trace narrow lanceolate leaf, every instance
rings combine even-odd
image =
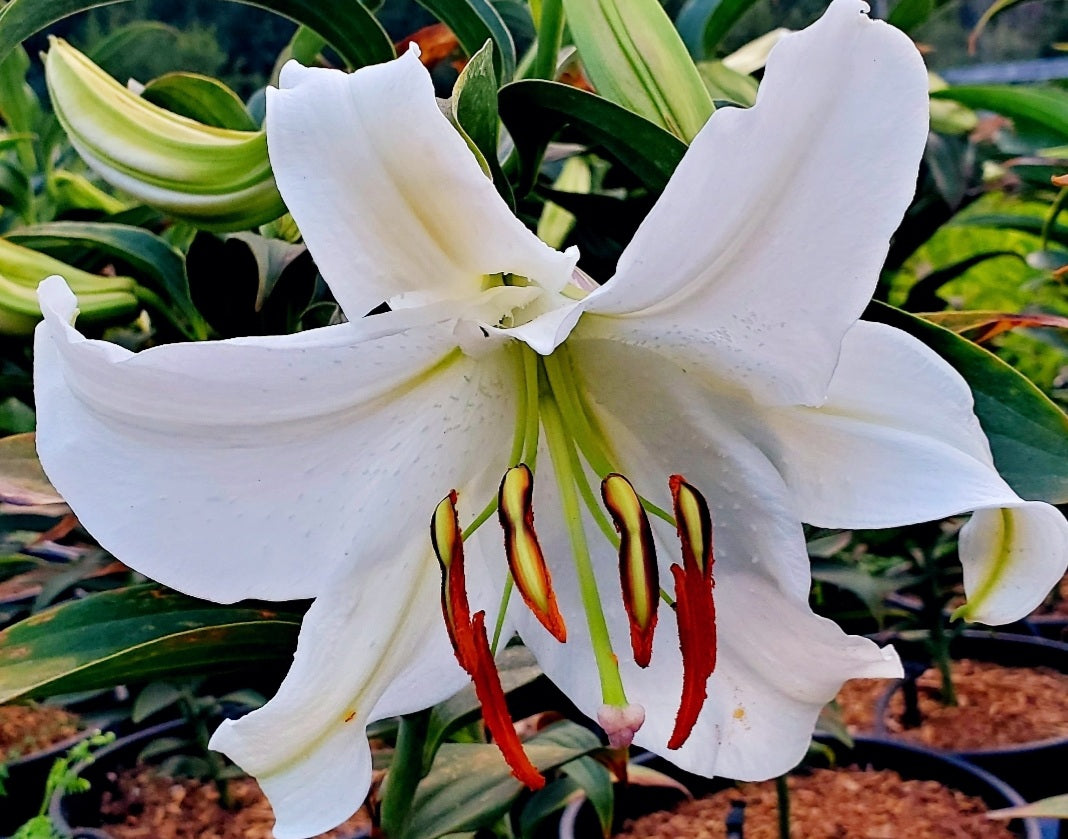
[[[677,18],[677,28],[686,45],[694,57],[699,59],[713,56],[718,45],[733,26],[749,8],[755,4],[756,0],[686,0],[681,9]]]
[[[1068,503],[1068,416],[1027,378],[987,350],[943,327],[884,304],[873,303],[863,317],[902,329],[925,343],[953,366],[969,384],[975,400],[975,412],[990,442],[996,467],[1015,492],[1025,499],[1045,501],[1056,504]]]
[[[674,512],[683,555],[683,567],[673,563],[671,570],[675,582],[676,612],[683,665],[683,690],[675,725],[667,745],[669,749],[679,749],[689,737],[707,698],[707,681],[715,669],[717,661],[716,615],[713,594],[713,572],[712,527],[709,509],[703,496],[679,475],[672,475],[670,481]]]
[[[312,29],[324,38],[350,67],[356,68],[389,60],[394,57],[391,40],[369,9],[359,0],[240,0],[248,4],[274,12]],[[11,0],[0,12],[0,58],[20,42],[57,21],[79,12],[125,0]]]
[[[497,745],[516,778],[532,789],[543,788],[545,781],[524,752],[509,714],[501,679],[496,667],[485,627],[485,611],[480,611],[471,616],[465,583],[463,545],[456,507],[456,494],[453,490],[435,509],[431,523],[432,545],[442,569],[442,607],[449,635],[459,664],[472,678],[477,698],[482,707],[484,719]]]
[[[963,85],[930,92],[933,99],[948,99],[974,109],[990,110],[1021,123],[1054,132],[1068,138],[1068,91],[1046,86],[978,85]]]
[[[659,601],[659,578],[655,546],[649,521],[640,499],[628,480],[621,475],[612,473],[602,481],[601,491],[604,502],[620,535],[619,570],[624,603],[629,618],[631,643],[635,662],[642,667],[647,667],[650,662]]]
[[[275,219],[286,210],[276,187],[268,158],[265,132],[226,129],[204,124],[160,108],[120,84],[81,53],[61,40],[53,39],[45,63],[46,78],[56,115],[78,153],[104,180],[145,203],[204,228],[219,230],[242,230]]]
[[[662,191],[686,151],[686,144],[658,125],[598,96],[560,83],[536,80],[525,80],[505,86],[499,93],[500,116],[514,138],[522,165],[519,195],[529,191],[536,178],[545,146],[564,126],[570,126],[586,140],[631,172],[646,188],[655,193]]]
[[[495,48],[493,58],[495,67],[501,79],[507,81],[514,76],[516,64],[515,46],[511,35],[498,12],[488,0],[416,0],[429,10],[454,32],[462,47],[469,56],[473,56],[483,47],[487,40],[491,40]]]
[[[247,664],[276,664],[283,669],[292,659],[302,614],[262,605],[218,606],[149,584],[91,595],[50,608],[0,632],[0,703],[20,697],[38,697],[112,687],[124,683],[224,672]]]
[[[561,642],[566,641],[566,628],[553,591],[550,574],[534,529],[532,504],[533,475],[524,463],[507,471],[500,485],[498,513],[500,522],[505,534],[505,548],[512,576],[527,606],[549,632]]]
[[[198,74],[182,72],[172,72],[159,77],[147,83],[141,91],[142,98],[167,110],[214,127],[244,131],[254,131],[258,128],[240,98],[226,85],[214,78]]]
[[[658,0],[563,0],[567,21],[584,66],[600,95],[648,119],[688,143],[703,126],[714,109],[712,100],[678,33]]]

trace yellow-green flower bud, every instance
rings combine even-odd
[[[279,217],[285,209],[276,188],[267,153],[264,131],[242,131],[208,126],[154,105],[120,84],[64,40],[53,38],[45,62],[46,79],[55,111],[77,152],[104,180],[141,201],[203,228],[218,230],[247,229]]]
[[[63,277],[77,297],[80,318],[101,320],[130,315],[137,311],[139,304],[134,292],[137,283],[130,277],[97,275],[79,269],[37,251],[0,239],[0,335],[29,335],[42,317],[37,297],[37,286],[46,277],[57,274]]]

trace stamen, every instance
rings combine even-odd
[[[532,505],[533,477],[529,468],[523,463],[506,471],[500,486],[498,508],[500,522],[505,534],[505,549],[512,575],[527,607],[559,642],[566,642],[566,627],[553,591],[550,574],[534,530]]]
[[[649,521],[640,499],[627,479],[617,473],[610,473],[602,482],[601,489],[602,497],[620,537],[619,556],[619,570],[624,604],[629,619],[631,644],[635,662],[641,667],[647,667],[651,660],[653,636],[657,620],[657,610],[659,599],[659,579],[655,547]]]
[[[707,681],[716,668],[717,646],[712,568],[714,563],[711,516],[705,498],[679,475],[672,475],[670,481],[678,533],[682,544],[683,566],[673,564],[671,568],[676,590],[676,611],[683,666],[683,683],[682,696],[673,731],[667,745],[669,749],[679,749],[690,736],[707,696]]]
[[[531,762],[524,751],[508,712],[505,695],[489,644],[485,623],[485,611],[480,611],[471,617],[464,579],[464,561],[461,535],[456,508],[456,492],[452,491],[435,509],[431,523],[432,544],[442,570],[442,607],[447,629],[459,664],[471,676],[483,713],[485,723],[515,777],[533,790],[545,786],[545,779]]]

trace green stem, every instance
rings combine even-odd
[[[582,510],[576,490],[576,478],[572,469],[573,450],[551,390],[547,388],[542,396],[542,418],[560,494],[560,501],[572,549],[581,597],[600,679],[603,699],[606,704],[621,706],[628,704],[599,596],[596,579],[582,523]]]
[[[776,777],[776,787],[778,810],[778,821],[779,835],[780,839],[790,839],[790,797],[786,774]]]
[[[536,54],[529,73],[529,78],[553,80],[556,75],[557,60],[561,46],[564,24],[564,14],[562,0],[542,0],[538,28]]]
[[[500,604],[491,645],[491,650],[494,656],[496,655],[504,623],[505,616],[510,598],[514,585],[514,581],[511,575],[507,574],[506,580]]]
[[[423,757],[429,720],[429,711],[423,711],[401,717],[394,754],[384,786],[380,817],[381,826],[385,837],[397,837],[401,835],[411,814],[416,788],[423,775]]]
[[[524,436],[522,448],[523,461],[531,470],[535,471],[540,430],[539,413],[539,367],[537,354],[524,344],[521,349],[523,366],[523,376],[525,392],[524,401],[526,408],[526,415],[524,423]]]
[[[931,638],[931,645],[933,658],[941,677],[941,696],[943,705],[955,707],[959,704],[952,679],[951,658],[949,650],[950,642],[950,636],[942,622],[940,614],[934,625]]]

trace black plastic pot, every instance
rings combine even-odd
[[[1006,782],[1029,801],[1068,792],[1068,735],[1024,744],[973,750],[954,750],[947,753],[987,770]],[[1068,644],[1014,634],[969,630],[962,633],[951,642],[950,653],[953,658],[967,658],[1016,667],[1046,667],[1068,674]],[[901,688],[902,682],[898,681],[891,684],[876,708],[874,737],[898,741],[885,730],[885,709],[893,693]],[[928,655],[925,645],[919,641],[892,640],[893,644],[904,661],[928,662]]]
[[[76,768],[80,775],[91,783],[89,792],[65,796],[57,794],[50,803],[49,816],[62,834],[77,839],[111,839],[101,828],[100,804],[103,793],[113,786],[107,775],[136,764],[138,754],[153,740],[159,737],[181,737],[187,730],[185,720],[171,720],[142,730],[118,739],[96,752],[96,759],[90,765]],[[357,833],[349,839],[363,839]]]
[[[984,770],[958,759],[910,744],[870,738],[857,738],[852,749],[837,741],[820,736],[819,741],[834,751],[837,765],[857,765],[894,770],[906,779],[934,780],[968,795],[979,797],[993,810],[1023,804],[1025,800],[1007,784]],[[643,787],[630,787],[625,796],[617,796],[617,828],[623,820],[677,804],[682,800],[677,793]],[[559,827],[558,839],[583,839],[599,834],[596,819],[584,800],[577,800],[565,808]],[[723,779],[708,779],[682,772],[659,758],[652,758],[650,764],[679,780],[697,796],[728,788],[730,782]],[[1009,823],[1009,829],[1022,839],[1057,839],[1058,823],[1052,820],[1018,819]]]

